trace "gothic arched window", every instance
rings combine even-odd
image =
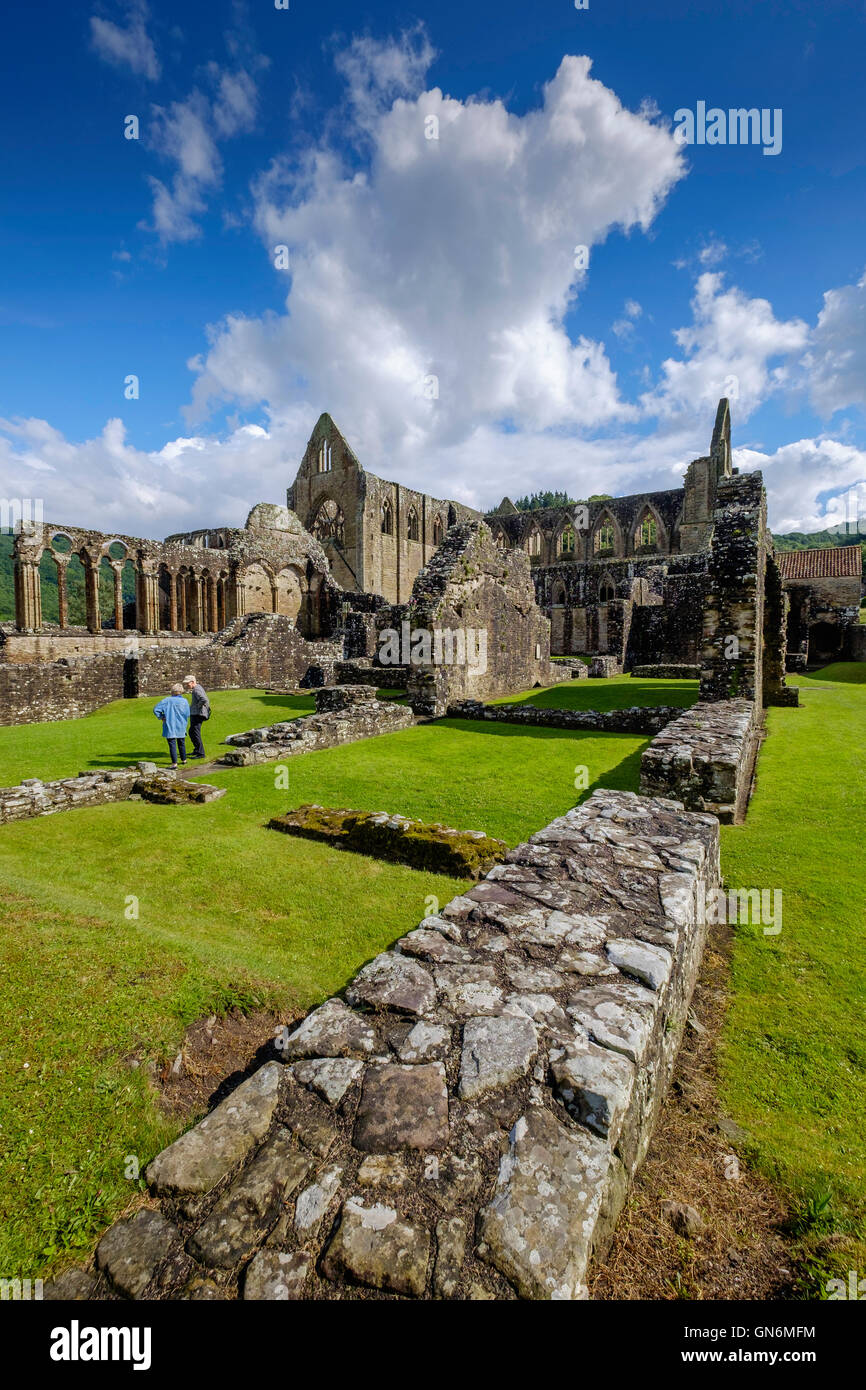
[[[419,541],[419,521],[417,511],[413,505],[409,510],[407,518],[407,536],[410,541]]]
[[[383,534],[389,535],[393,535],[393,509],[390,499],[386,498],[382,504],[381,513],[381,530]]]

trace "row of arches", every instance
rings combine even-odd
[[[63,630],[86,627],[93,634],[104,630],[203,634],[219,632],[236,617],[258,612],[284,615],[310,636],[319,636],[325,623],[321,609],[324,575],[308,567],[288,564],[278,568],[263,562],[227,563],[215,554],[204,564],[172,564],[118,539],[87,537],[86,544],[73,533],[58,531],[46,536],[40,544],[34,540],[15,550],[15,619],[20,631],[40,631],[47,621]]]
[[[601,511],[591,530],[576,527],[566,518],[552,534],[546,535],[537,522],[533,522],[520,545],[534,562],[552,564],[563,561],[607,558],[622,558],[629,554],[667,553],[669,549],[669,536],[662,520],[650,503],[640,513],[636,524],[627,537],[613,513],[608,510]],[[503,528],[493,523],[492,530],[497,543],[507,549],[512,543]]]

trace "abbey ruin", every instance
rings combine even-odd
[[[414,695],[428,713],[442,713],[450,700],[506,692],[549,677],[551,656],[594,658],[605,673],[653,670],[700,676],[702,699],[745,697],[767,705],[789,701],[784,671],[804,668],[810,658],[850,657],[860,650],[858,547],[777,556],[766,524],[766,498],[760,473],[741,475],[732,467],[729,406],[720,402],[708,453],[689,464],[682,488],[521,513],[507,498],[486,516],[454,501],[437,499],[366,472],[328,414],[318,420],[284,505],[254,505],[243,528],[205,528],[155,541],[50,523],[20,527],[14,544],[15,622],[0,625],[0,718],[7,723],[85,713],[113,699],[155,691],[194,663],[211,688],[326,683],[343,662],[347,680],[378,664],[381,633],[419,620],[443,626],[433,598],[447,595],[451,622],[487,631],[490,662],[486,672],[438,668],[412,672]],[[65,580],[70,563],[83,566],[87,626],[70,626]],[[41,597],[47,564],[57,575],[58,623],[44,622]],[[107,576],[113,598],[108,613],[100,602],[100,576]],[[387,684],[407,684],[411,673],[390,667]]]

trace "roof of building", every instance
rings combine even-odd
[[[862,559],[860,545],[842,547],[810,549],[777,553],[777,560],[782,577],[786,579],[809,579],[847,577],[860,578],[862,567]]]

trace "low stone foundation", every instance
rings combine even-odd
[[[696,665],[680,664],[653,664],[637,666],[631,671],[631,675],[637,678],[672,679],[700,679],[700,667]]]
[[[400,665],[382,667],[374,665],[370,657],[337,662],[335,668],[335,679],[338,684],[363,684],[393,690],[403,690],[407,688],[411,667]]]
[[[403,862],[419,869],[447,874],[457,878],[477,879],[505,857],[508,847],[504,841],[494,839],[479,831],[461,831],[436,823],[430,824],[403,815],[327,808],[317,805],[305,805],[282,816],[274,817],[267,823],[268,827],[292,835],[323,841],[348,850],[395,862]]]
[[[170,769],[159,769],[156,764],[143,762],[126,768],[79,773],[76,777],[47,782],[37,779],[26,779],[18,786],[0,789],[0,825],[14,821],[53,814],[82,806],[94,806],[136,798],[168,804],[204,803],[224,795],[224,790],[205,784],[182,781]]]
[[[99,1244],[94,1270],[73,1271],[46,1289],[45,1296],[281,1300],[403,1296],[426,1299],[574,1299],[584,1297],[590,1261],[604,1251],[648,1141],[670,1079],[704,945],[705,926],[697,920],[698,884],[708,893],[719,885],[719,822],[664,800],[601,790],[508,854],[507,861],[358,972],[342,999],[331,999],[276,1039],[281,1060],[266,1062],[197,1126],[153,1159],[145,1173],[155,1205],[112,1227]]]
[[[228,766],[245,766],[276,760],[410,727],[416,718],[406,706],[376,699],[375,686],[331,686],[316,690],[317,713],[230,736],[223,741],[230,749],[218,762]]]
[[[672,796],[691,809],[709,811],[725,823],[740,823],[744,818],[750,795],[755,763],[761,735],[761,721],[756,705],[747,699],[696,704],[670,724],[653,741],[642,757],[640,786],[642,794]]]
[[[650,707],[631,707],[627,709],[606,711],[587,711],[539,708],[531,704],[521,705],[488,705],[475,701],[464,701],[448,707],[448,717],[509,723],[573,730],[588,730],[613,733],[656,734],[683,713],[681,707],[662,706]]]

